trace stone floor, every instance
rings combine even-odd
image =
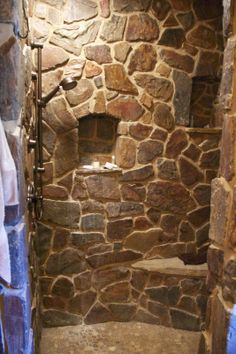
[[[173,329],[141,323],[122,323],[108,322],[110,323],[91,325],[84,325],[44,329],[41,344],[41,354],[118,354],[197,354],[200,337],[200,333]]]

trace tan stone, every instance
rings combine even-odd
[[[190,73],[193,71],[194,65],[194,60],[188,55],[183,55],[178,53],[171,50],[163,49],[162,51],[161,49],[160,55],[162,60],[172,67],[182,70],[188,73]]]
[[[69,59],[69,55],[61,48],[53,46],[45,45],[42,51],[42,70],[46,70],[53,69],[66,63]]]
[[[145,232],[135,232],[128,236],[126,240],[125,241],[124,246],[129,249],[145,253],[150,250],[156,245],[164,242],[164,238],[162,229],[158,228]]]
[[[156,72],[162,76],[163,76],[167,78],[169,77],[171,70],[169,66],[164,63],[160,63],[157,67]]]
[[[55,185],[48,185],[43,187],[43,194],[45,198],[51,199],[55,199],[64,200],[68,198],[68,194],[65,188]]]
[[[114,53],[115,59],[123,63],[125,62],[127,58],[130,51],[131,51],[131,47],[129,43],[127,42],[121,42],[116,44],[115,43],[114,49]]]
[[[78,83],[76,87],[72,90],[66,92],[66,97],[71,106],[76,106],[86,101],[92,96],[94,88],[92,84],[89,80],[85,79],[81,79]]]
[[[135,81],[136,81],[138,85],[145,89],[146,89],[147,93],[156,98],[162,99],[164,101],[169,101],[171,98],[173,94],[173,87],[172,82],[168,80],[163,78],[159,78],[152,75],[146,74],[137,74],[135,77]]]
[[[110,0],[99,0],[100,10],[100,15],[105,18],[109,17],[110,13]]]
[[[116,178],[112,177],[98,175],[96,176],[90,176],[86,178],[86,183],[90,197],[97,200],[101,200],[105,199],[110,200],[119,200],[120,198],[120,193],[118,187],[118,182]]]
[[[112,15],[111,19],[108,21],[104,23],[100,37],[108,43],[113,42],[122,41],[126,23],[126,18],[124,17],[119,16],[115,15]]]
[[[71,58],[65,67],[65,76],[71,76],[77,79],[78,79],[82,76],[83,70],[85,64],[85,60],[84,59],[74,58],[72,60]]]
[[[106,87],[113,90],[119,91],[123,93],[132,94],[138,94],[137,88],[135,86],[130,80],[127,75],[123,66],[124,65],[118,64],[114,64],[110,65],[106,65],[104,69],[105,71],[105,77]]]
[[[98,66],[94,64],[89,61],[87,61],[85,68],[85,74],[87,78],[91,78],[95,76],[99,75],[103,72],[102,71],[101,67]]]
[[[139,117],[141,117],[144,111],[142,107],[138,102],[136,99],[127,97],[126,96],[122,96],[108,103],[107,108],[107,113],[111,114],[113,116],[125,121],[134,121],[138,120]]]
[[[147,14],[141,14],[139,15],[131,15],[128,22],[128,26],[126,34],[126,40],[129,41],[134,41],[141,40],[148,41],[155,40],[158,38],[159,34],[159,29],[156,21],[151,17]]]
[[[109,63],[113,61],[112,60],[110,52],[110,47],[106,45],[90,45],[85,48],[85,55],[87,59],[95,61],[99,64]]]
[[[141,97],[140,101],[143,105],[149,109],[151,109],[153,104],[153,100],[151,96],[150,96],[145,93],[143,93],[143,95]]]
[[[135,71],[139,71],[144,72],[152,71],[155,67],[157,60],[157,58],[156,51],[152,45],[148,44],[141,44],[133,53],[131,57],[128,69],[129,74],[131,74]]]
[[[167,105],[163,103],[157,103],[154,108],[154,112],[153,117],[154,115],[154,120],[155,124],[167,130],[172,130],[174,126],[174,118],[170,110],[170,107]]]
[[[129,138],[123,137],[119,137],[117,140],[116,145],[116,149],[115,153],[116,159],[116,163],[119,167],[124,168],[131,168],[134,166],[136,158],[136,146],[133,140]]]
[[[82,0],[77,0],[75,3],[74,0],[68,0],[64,8],[64,18],[65,22],[70,23],[75,22],[73,21],[87,20],[91,18],[96,16],[98,11],[97,10],[97,4],[94,2],[90,0],[86,0],[86,2]]]

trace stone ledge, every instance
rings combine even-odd
[[[107,169],[99,168],[95,169],[82,168],[82,167],[76,170],[76,175],[87,175],[108,174],[122,174],[122,170],[118,168],[116,169],[111,170]]]
[[[200,134],[198,133],[207,134],[221,134],[222,132],[222,128],[199,128],[189,127],[185,128],[185,130],[187,133],[196,133]]]
[[[197,278],[206,277],[208,271],[207,264],[197,265],[185,265],[179,258],[175,257],[176,258],[161,259],[145,260],[136,262],[132,266],[133,268],[138,269],[146,270],[150,272],[157,272],[162,274],[182,276]]]

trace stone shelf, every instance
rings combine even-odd
[[[211,134],[221,134],[222,130],[222,128],[200,128],[189,127],[185,128],[185,131],[189,133],[194,133]]]
[[[16,39],[13,32],[13,28],[12,24],[0,23],[0,55],[4,55],[9,51],[12,46],[16,41]]]
[[[122,170],[118,168],[116,169],[111,170],[107,169],[100,168],[88,169],[86,168],[80,167],[76,170],[76,174],[81,175],[89,175],[100,174],[104,175],[111,174],[122,174]]]
[[[132,267],[138,269],[146,270],[150,272],[157,272],[163,274],[169,275],[186,276],[197,278],[198,277],[205,277],[207,274],[208,269],[206,263],[201,265],[185,265],[184,262],[179,259],[180,258],[175,257],[176,258],[146,260],[140,261],[139,261],[133,264]]]

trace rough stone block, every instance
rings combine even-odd
[[[175,85],[175,93],[174,100],[175,116],[176,124],[187,126],[189,125],[190,105],[191,96],[192,88],[192,82],[189,76],[185,73],[174,70],[173,74],[173,78]]]

